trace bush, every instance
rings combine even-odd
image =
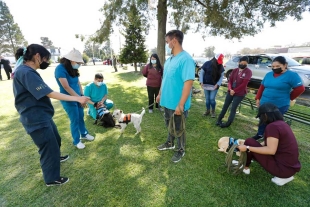
[[[83,53],[83,56],[82,57],[85,64],[88,62],[89,62],[89,57],[85,54],[87,53]]]

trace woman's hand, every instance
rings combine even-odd
[[[84,105],[91,99],[89,97],[83,96],[77,96],[76,99],[77,97],[77,101],[83,105]]]
[[[215,84],[214,86],[214,90],[217,90],[219,88],[218,84]]]
[[[241,152],[243,152],[247,151],[247,148],[246,147],[248,146],[244,145],[239,145],[238,148]]]
[[[256,105],[258,109],[260,106],[260,100],[258,99],[256,99]]]
[[[230,95],[233,96],[235,94],[234,90],[231,89],[230,91]]]

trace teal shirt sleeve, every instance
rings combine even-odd
[[[295,88],[303,85],[303,83],[300,77],[296,72],[292,72],[291,76],[290,85],[293,87],[291,88]]]
[[[195,65],[194,60],[190,58],[186,58],[184,62],[183,61],[182,77],[182,81],[185,82],[189,80],[194,80],[195,78]]]
[[[56,67],[55,72],[55,77],[56,79],[61,78],[66,78],[66,71],[64,67],[60,64]]]
[[[90,86],[88,85],[86,85],[84,89],[84,96],[86,96],[90,97]]]

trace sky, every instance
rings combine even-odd
[[[62,48],[61,52],[64,54],[74,48],[78,49],[82,52],[85,44],[75,37],[75,34],[92,35],[100,26],[100,22],[104,19],[103,14],[98,10],[104,5],[104,0],[54,0],[50,1],[42,0],[4,0],[9,8],[14,20],[19,26],[25,38],[29,44],[34,43],[40,43],[40,37],[48,37],[54,44],[54,46]],[[254,48],[269,48],[278,45],[284,46],[291,44],[299,45],[305,42],[310,42],[310,38],[309,34],[305,29],[309,27],[310,19],[310,12],[303,14],[303,20],[297,21],[289,18],[284,22],[278,22],[275,27],[271,28],[267,25],[260,33],[252,37],[245,37],[240,40],[228,40],[222,37],[207,37],[204,41],[199,33],[194,34],[190,33],[184,35],[183,48],[191,54],[199,57],[203,52],[204,48],[211,46],[215,46],[215,52],[229,53],[233,54],[245,47]],[[149,50],[157,46],[157,32],[156,28],[151,28],[148,36],[146,36],[146,45]],[[117,52],[126,39],[118,33],[117,27],[115,34],[111,35],[112,48]],[[167,23],[167,31],[173,28]]]

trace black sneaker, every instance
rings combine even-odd
[[[57,186],[67,183],[69,180],[69,178],[65,177],[60,177],[60,179],[50,183],[46,183],[46,186]]]
[[[69,159],[69,155],[64,155],[66,156],[60,156],[60,162],[64,162]]]
[[[162,151],[163,150],[174,149],[175,147],[175,145],[169,142],[167,142],[163,144],[158,146],[157,149]]]
[[[264,135],[260,135],[256,134],[256,135],[251,138],[255,138],[253,139],[258,140],[264,137],[262,136]]]
[[[172,158],[172,161],[175,163],[179,162],[185,154],[185,151],[183,150],[179,150],[177,151],[176,151]]]

